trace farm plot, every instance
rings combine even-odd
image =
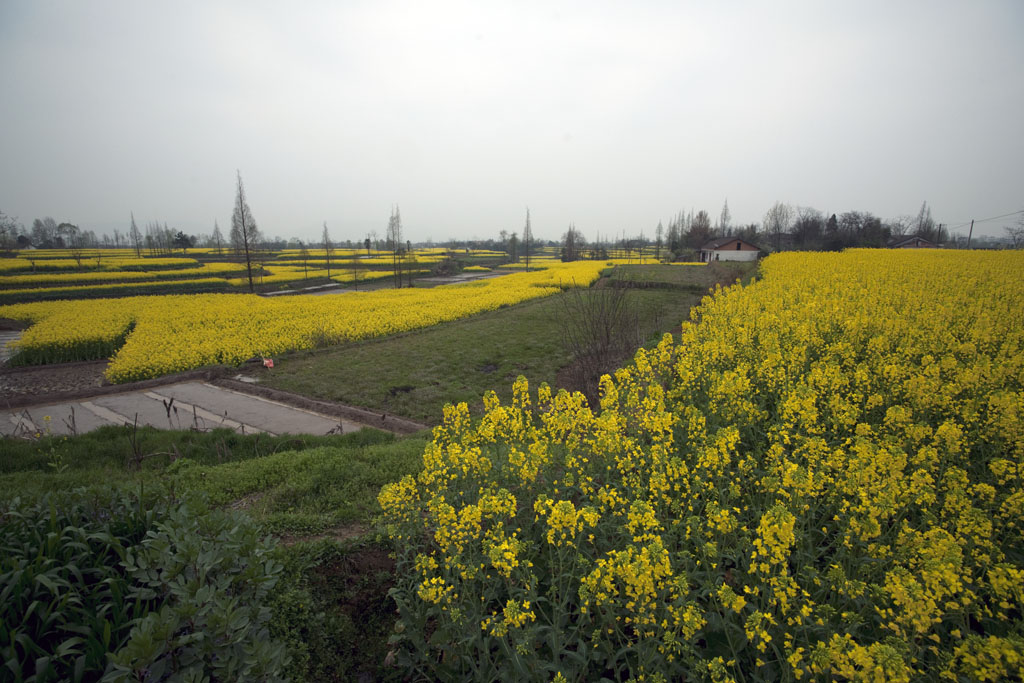
[[[290,350],[303,349],[390,334],[425,327],[551,294],[567,287],[588,286],[610,262],[577,262],[486,281],[429,289],[382,290],[356,293],[343,297],[316,297],[304,296],[270,299],[249,295],[193,295],[127,298],[114,300],[40,302],[0,307],[0,316],[33,322],[15,348],[14,363],[34,364],[113,357],[106,376],[113,382],[131,381],[213,364],[238,364],[254,356],[270,356]]]
[[[472,419],[465,405],[449,406],[423,457],[424,470],[385,487],[378,498],[397,554],[397,661],[427,677],[499,680],[793,680],[1019,680],[1024,662],[1024,287],[1024,253],[894,252],[860,250],[837,254],[779,254],[766,259],[758,282],[718,291],[694,311],[678,342],[667,336],[654,351],[640,351],[632,364],[603,379],[599,411],[580,396],[517,382],[507,405],[489,393],[481,420]]]

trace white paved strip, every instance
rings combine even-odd
[[[277,436],[272,433],[247,424],[232,420],[223,415],[217,415],[198,406],[191,404],[154,392],[144,392],[147,397],[157,400],[169,405],[172,400],[186,412],[192,412],[195,416],[204,420],[209,421],[219,426],[225,426],[246,433],[264,433],[270,436]]]
[[[116,425],[133,425],[133,420],[123,415],[102,406],[97,405],[88,401],[84,401],[79,404],[98,418]]]
[[[219,386],[204,382],[202,385],[214,390],[231,393],[245,398],[252,399],[287,409],[293,411],[304,413],[320,418],[337,421],[337,418],[312,411],[270,399],[224,387]]]
[[[343,431],[356,431],[362,427],[353,422],[344,421],[293,407],[284,403],[264,399],[241,392],[231,391],[205,383],[195,382],[186,382],[161,387],[155,390],[179,401],[204,407],[219,414],[227,413],[232,419],[248,424],[256,425],[266,431],[278,434],[317,434],[338,433],[340,424]]]
[[[20,413],[9,413],[10,420],[15,430],[12,434],[16,434],[20,431],[23,433],[29,433],[34,434],[39,432],[39,431],[25,410]]]

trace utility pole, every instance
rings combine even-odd
[[[973,231],[974,219],[972,219],[970,227],[969,235],[967,245],[967,249],[970,249],[972,235]]]

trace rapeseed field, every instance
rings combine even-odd
[[[1024,655],[1024,253],[855,250],[839,254],[787,253],[768,257],[756,283],[718,290],[695,309],[679,336],[638,352],[632,364],[602,379],[600,405],[589,406],[583,396],[517,382],[510,405],[488,393],[482,418],[472,419],[465,404],[448,407],[423,456],[423,471],[386,486],[378,497],[398,561],[394,597],[399,609],[392,656],[410,670],[441,679],[568,681],[611,680],[1020,680]]]

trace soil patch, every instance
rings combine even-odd
[[[4,395],[4,404],[10,399],[46,395],[64,395],[80,392],[91,392],[105,385],[106,381],[104,375],[108,361],[94,361],[92,362],[70,363],[54,365],[7,368],[0,369],[0,395]]]
[[[19,331],[27,329],[30,325],[30,323],[13,319],[0,317],[0,331]]]
[[[98,360],[62,364],[0,368],[0,407],[8,409],[42,404],[81,400],[97,396],[143,390],[163,385],[192,380],[208,381],[221,375],[224,371],[219,368],[189,371],[153,379],[121,384],[111,384],[106,381],[104,373],[108,364],[108,360]]]

